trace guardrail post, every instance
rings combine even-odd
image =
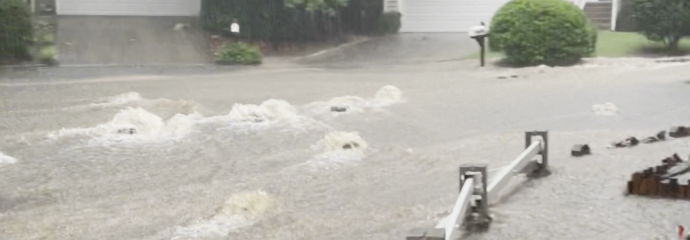
[[[488,183],[488,164],[464,164],[460,166],[460,174],[459,178],[460,188],[459,190],[462,191],[462,187],[466,179],[470,177],[475,177],[478,173],[481,177],[481,179],[475,178],[477,184],[475,184],[473,191],[473,195],[478,195],[481,197],[475,203],[474,210],[479,216],[479,221],[484,221],[489,218],[488,209],[488,193],[487,189]],[[476,185],[480,184],[479,187]]]
[[[548,170],[548,131],[534,131],[530,132],[526,132],[525,136],[526,140],[526,149],[532,144],[534,137],[541,137],[541,141],[542,145],[539,155],[541,156],[541,160],[539,163],[539,167],[536,171],[536,173],[541,174],[546,174]]]

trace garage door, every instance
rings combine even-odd
[[[91,15],[114,16],[195,16],[199,14],[201,4],[201,0],[56,0],[57,5],[56,10],[59,15]]]
[[[402,21],[401,32],[467,32],[470,27],[478,25],[482,21],[488,24],[496,11],[510,0],[401,0]]]

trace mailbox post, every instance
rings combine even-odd
[[[237,20],[238,19],[233,19],[233,22],[231,23],[230,30],[232,36],[235,43],[239,42],[240,34],[240,26]]]
[[[472,27],[469,32],[469,34],[470,38],[475,39],[478,43],[480,47],[480,63],[481,67],[484,67],[485,63],[485,40],[489,35],[488,29],[486,27],[484,23],[485,22],[481,22],[481,25]]]

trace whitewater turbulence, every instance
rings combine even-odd
[[[379,108],[402,102],[404,101],[403,92],[395,86],[387,85],[378,90],[373,99],[366,99],[356,96],[351,96],[337,97],[325,102],[315,102],[308,104],[303,107],[307,114],[310,115],[328,116],[333,117],[340,114],[351,113],[361,113],[366,110]]]
[[[0,152],[0,167],[2,167],[6,165],[14,164],[18,161],[16,159],[10,156],[3,154],[5,153]]]
[[[59,139],[64,137],[85,136],[91,137],[97,140],[117,140],[143,141],[166,140],[173,140],[181,138],[190,133],[196,121],[203,116],[196,114],[187,115],[177,114],[166,121],[160,117],[141,108],[135,108],[129,107],[117,113],[109,122],[101,124],[91,128],[81,128],[63,129],[48,136],[51,139]]]
[[[231,232],[234,232],[242,228],[250,226],[260,221],[261,217],[268,213],[268,211],[274,207],[275,203],[274,199],[264,191],[257,191],[247,192],[234,195],[227,200],[222,207],[218,208],[213,216],[207,219],[200,219],[188,226],[180,227],[176,227],[172,240],[194,239],[205,238],[218,238],[226,236]]]
[[[289,126],[293,128],[305,130],[317,126],[325,126],[311,119],[303,116],[298,113],[294,106],[284,100],[270,99],[258,105],[252,104],[234,104],[230,112],[226,115],[207,118],[201,121],[203,123],[222,123],[228,128],[236,129],[239,128],[246,130],[256,130],[263,129],[274,126]]]
[[[356,132],[344,132],[338,131],[329,133],[313,147],[313,148],[322,152],[313,158],[307,161],[306,165],[315,168],[336,169],[348,164],[355,163],[365,158],[369,147],[366,141]]]

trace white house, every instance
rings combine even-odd
[[[484,22],[488,25],[495,12],[506,3],[511,0],[384,0],[384,11],[399,11],[402,15],[400,32],[466,32],[472,27]],[[583,9],[586,2],[612,2],[611,0],[565,0],[573,3]],[[614,14],[618,12],[617,0],[612,3],[614,3]],[[615,23],[612,20],[612,27]]]
[[[86,15],[109,16],[198,16],[201,6],[201,0],[55,0],[57,15]]]

